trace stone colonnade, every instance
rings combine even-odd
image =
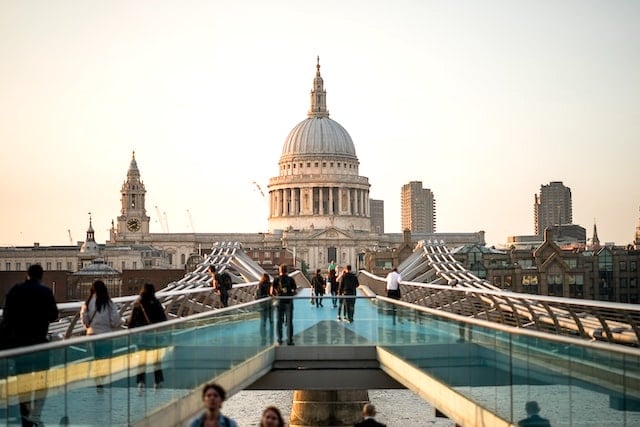
[[[369,207],[369,190],[357,188],[313,186],[315,187],[295,187],[270,191],[270,217],[294,216],[303,215],[337,215],[370,216]]]

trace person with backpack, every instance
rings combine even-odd
[[[281,264],[279,267],[279,276],[274,279],[273,285],[276,290],[279,297],[286,297],[284,298],[279,298],[277,312],[278,316],[277,323],[277,339],[278,345],[282,345],[282,326],[286,321],[287,329],[287,345],[294,345],[293,338],[293,306],[294,302],[292,297],[296,295],[297,291],[297,283],[287,274],[288,270],[287,265]]]
[[[145,283],[141,291],[138,300],[134,303],[128,323],[128,328],[134,328],[161,322],[168,320],[161,302],[155,297],[155,289],[154,285],[150,283]],[[139,394],[146,388],[146,380],[145,365],[143,364],[139,368],[136,380]],[[164,380],[163,372],[159,361],[154,366],[154,389],[160,388]],[[141,346],[144,348],[153,349],[157,348],[156,335],[153,331],[147,336],[141,338],[143,339],[147,338],[153,340],[146,346]]]
[[[220,300],[223,307],[228,307],[229,295],[229,291],[232,287],[232,281],[231,277],[228,272],[224,272],[220,274],[216,272],[216,269],[214,265],[210,265],[208,271],[212,279],[212,286],[217,294],[220,296]]]

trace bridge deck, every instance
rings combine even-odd
[[[307,288],[295,302],[295,346],[275,347],[269,323],[262,334],[260,312],[270,306],[270,301],[241,305],[148,327],[111,334],[107,337],[81,337],[41,346],[27,353],[18,350],[0,353],[0,396],[3,402],[1,416],[9,426],[16,423],[18,394],[43,389],[49,390],[42,417],[45,424],[57,424],[64,415],[75,425],[178,425],[200,408],[200,385],[213,379],[224,384],[231,394],[246,388],[267,388],[304,387],[329,388],[381,386],[411,388],[459,424],[469,425],[490,420],[492,425],[509,424],[522,417],[522,409],[526,400],[537,400],[544,408],[561,406],[564,410],[551,420],[553,425],[640,425],[640,414],[635,411],[640,400],[640,357],[637,349],[625,349],[514,329],[384,299],[357,299],[354,323],[337,322],[337,312],[325,297],[323,308],[312,307]],[[163,389],[137,394],[135,375],[140,367],[146,367],[149,378],[155,358],[161,358],[166,380]],[[25,358],[47,363],[51,369],[20,373]],[[111,356],[96,360],[92,350],[101,344],[108,344]],[[96,392],[95,381],[102,376],[106,385],[104,393]]]

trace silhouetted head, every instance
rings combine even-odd
[[[364,417],[373,417],[376,415],[376,411],[375,406],[369,403],[367,403],[363,406],[362,411],[363,418]]]
[[[41,265],[39,264],[33,264],[28,268],[27,275],[28,279],[39,281],[41,281],[43,277],[43,269]]]
[[[525,405],[526,414],[531,415],[539,413],[540,409],[538,403],[535,401],[527,401]]]
[[[154,296],[155,294],[155,286],[151,283],[148,283],[144,284],[141,290],[140,295],[142,297],[150,298]]]

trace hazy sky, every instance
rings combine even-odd
[[[360,163],[360,174],[369,178],[372,198],[385,200],[385,232],[400,232],[400,188],[415,179],[434,192],[437,205],[437,232],[486,232],[487,244],[502,244],[508,235],[533,234],[533,200],[541,185],[560,180],[572,189],[574,222],[586,228],[590,238],[595,218],[601,242],[631,243],[639,219],[640,189],[637,178],[640,155],[640,1],[520,1],[334,0],[130,1],[0,0],[0,194],[3,200],[0,245],[69,244],[68,229],[75,241],[84,240],[90,211],[99,244],[107,240],[110,224],[120,213],[120,191],[134,149],[145,186],[152,231],[162,232],[155,206],[166,215],[170,232],[192,231],[189,212],[196,232],[267,232],[267,204],[252,182],[257,182],[266,194],[269,177],[277,176],[282,146],[290,130],[307,116],[317,54],[320,58],[330,116],[350,132]]]

